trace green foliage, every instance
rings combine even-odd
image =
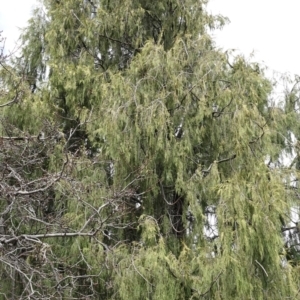
[[[23,55],[1,70],[1,82],[8,92],[1,94],[1,105],[16,97],[12,104],[3,108],[2,136],[27,135],[30,142],[22,153],[9,144],[0,162],[13,167],[23,176],[16,184],[8,177],[2,197],[6,199],[13,194],[24,208],[31,203],[36,212],[34,217],[21,213],[17,202],[0,205],[1,213],[11,206],[10,225],[13,230],[17,258],[21,251],[20,241],[27,238],[32,248],[24,263],[24,269],[17,269],[23,281],[4,282],[3,289],[7,296],[12,286],[16,297],[36,296],[40,298],[85,299],[274,299],[296,298],[299,281],[299,255],[297,247],[284,242],[282,233],[287,225],[290,211],[298,199],[296,186],[291,182],[298,174],[298,148],[291,143],[292,136],[299,137],[298,118],[298,89],[297,81],[291,93],[287,93],[281,108],[270,106],[271,83],[257,65],[239,55],[229,64],[228,54],[217,48],[207,30],[224,26],[226,18],[210,16],[205,10],[206,1],[128,1],[45,0],[43,9],[37,10],[23,34]],[[290,169],[277,164],[282,153],[293,153],[297,155]],[[31,291],[23,288],[27,272],[36,278]],[[33,196],[12,191],[25,190],[24,185]],[[31,163],[17,164],[33,157],[37,159]],[[0,268],[6,274],[7,263],[1,262]],[[36,139],[41,131],[45,132],[46,139]],[[7,242],[5,250],[9,252],[13,246]],[[7,240],[11,233],[6,233],[2,235]]]

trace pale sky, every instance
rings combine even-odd
[[[34,8],[34,6],[38,3],[37,0],[0,0],[0,31],[3,30],[2,35],[4,37],[6,37],[6,49],[10,51],[14,49],[16,42],[18,39],[20,31],[19,28],[26,26],[27,21],[30,17],[31,13]]]
[[[263,62],[272,70],[284,73],[296,73],[300,74],[300,42],[298,38],[300,34],[300,29],[298,24],[300,9],[300,0],[210,0],[208,7],[209,11],[215,14],[221,14],[228,17],[232,22],[223,29],[224,30],[213,33],[216,38],[217,45],[227,50],[229,48],[235,49],[247,57],[254,51],[256,61]],[[32,10],[37,3],[37,0],[0,0],[0,30],[4,30],[3,35],[7,37],[7,48],[12,49],[18,37],[18,27],[25,26]]]
[[[230,48],[237,49],[247,57],[253,50],[255,55],[256,61],[263,62],[271,69],[283,73],[287,72],[293,74],[295,73],[300,74],[300,39],[299,41],[300,31],[299,17],[300,9],[300,0],[210,0],[208,7],[209,11],[215,14],[221,14],[229,17],[231,23],[222,30],[214,34],[218,45],[226,49]]]

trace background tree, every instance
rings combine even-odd
[[[22,55],[9,64],[2,64],[1,75],[2,132],[1,227],[1,269],[3,280],[3,298],[122,299],[250,299],[281,299],[298,296],[298,277],[297,248],[291,238],[285,245],[282,232],[290,231],[289,222],[290,210],[298,201],[297,186],[290,181],[297,179],[298,166],[295,162],[287,169],[278,164],[282,152],[294,152],[292,136],[299,136],[296,126],[298,102],[297,82],[278,108],[270,105],[271,82],[265,78],[260,66],[237,56],[230,64],[227,53],[217,48],[209,34],[209,30],[224,26],[226,19],[209,15],[205,10],[206,1],[177,0],[153,2],[145,1],[94,1],[72,0],[59,1],[45,0],[42,7],[36,11],[23,35],[24,45]]]

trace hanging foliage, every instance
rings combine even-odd
[[[287,91],[280,107],[270,105],[272,82],[266,78],[261,67],[239,55],[229,62],[228,54],[216,46],[209,32],[224,25],[227,18],[209,15],[205,9],[207,1],[184,0],[156,1],[44,0],[31,19],[22,36],[24,44],[22,54],[10,61],[1,57],[1,151],[0,160],[1,167],[0,240],[1,299],[126,299],[297,299],[299,282],[298,225],[290,223],[291,209],[296,210],[298,198],[298,144],[293,141],[299,137],[298,118],[298,82],[296,77],[292,91]],[[294,154],[289,168],[280,164],[282,155]]]

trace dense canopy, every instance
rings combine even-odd
[[[272,103],[272,92],[275,82],[265,77],[263,68],[257,64],[218,48],[209,33],[225,25],[226,17],[209,15],[206,9],[207,1],[185,0],[144,1],[140,0],[107,1],[103,0],[43,0],[22,34],[23,47],[21,53],[10,59],[2,54],[0,58],[0,107],[1,111],[0,252],[1,299],[109,299],[124,300],[157,299],[299,299],[299,251],[298,224],[292,222],[291,213],[298,208],[299,133],[298,78],[292,80],[292,89],[286,91],[280,102]]]

